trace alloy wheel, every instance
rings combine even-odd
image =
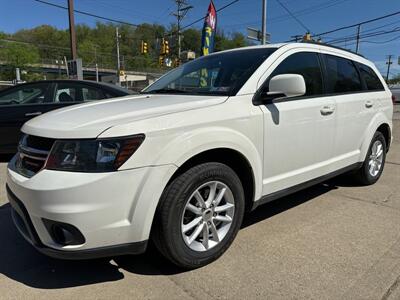
[[[231,226],[235,211],[235,203],[232,191],[227,185],[219,181],[210,181],[197,188],[187,201],[183,212],[181,224],[181,230],[183,239],[186,245],[192,250],[201,252],[209,250],[219,244],[227,234]]]

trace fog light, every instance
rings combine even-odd
[[[46,219],[43,219],[43,222],[49,234],[55,243],[59,244],[63,246],[72,245],[80,245],[85,243],[85,239],[81,232],[74,226],[70,224],[58,222]]]

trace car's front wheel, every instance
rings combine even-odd
[[[235,237],[241,225],[244,212],[244,194],[241,181],[232,169],[222,163],[204,163],[188,170],[173,180],[164,191],[156,216],[153,234],[153,240],[162,254],[178,266],[186,268],[195,268],[203,266],[215,260],[225,252]]]

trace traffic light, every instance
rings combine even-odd
[[[163,55],[168,55],[170,50],[169,46],[169,42],[163,38],[162,41],[161,49],[160,54]]]
[[[168,55],[169,53],[169,43],[170,42],[166,41],[164,43],[165,50],[165,54]]]
[[[164,57],[165,56],[161,55],[159,57],[159,64],[160,66],[164,66]]]
[[[176,67],[180,66],[181,62],[179,58],[175,58],[174,63],[173,62],[174,67]]]
[[[141,54],[147,54],[148,52],[148,46],[147,42],[146,42],[142,40],[141,43]]]

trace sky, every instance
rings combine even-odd
[[[400,11],[400,0],[267,0],[267,32],[271,34],[271,42],[281,42],[290,39],[293,35],[304,34],[307,29],[316,34],[340,27],[353,24],[395,12]],[[176,8],[175,1],[168,0],[75,0],[75,9],[136,24],[147,22],[169,25],[177,21],[172,15]],[[68,28],[68,20],[67,11],[30,0],[0,0],[0,31],[10,33],[44,24],[52,25],[60,29]],[[251,27],[259,29],[261,25],[262,0],[240,0],[234,4],[218,13],[218,28],[229,34],[236,31],[246,34],[246,28]],[[386,57],[390,54],[394,55],[395,60],[391,68],[391,76],[400,73],[400,68],[397,59],[400,55],[400,31],[379,36],[366,38],[360,45],[360,53],[374,62],[382,73],[386,74]],[[363,25],[360,31],[367,33],[385,30],[400,29],[400,14],[392,17],[375,22]],[[205,15],[210,0],[186,0],[193,7],[182,22],[183,26]],[[351,28],[324,36],[326,41],[355,34],[357,28]],[[93,26],[98,20],[92,17],[75,14],[76,23],[82,23]],[[233,0],[213,0],[217,9],[231,2]],[[298,22],[286,12],[279,2],[289,9],[301,22]],[[53,3],[66,6],[68,0],[45,0]],[[354,41],[337,45],[355,49]],[[202,21],[192,26],[201,29]]]

